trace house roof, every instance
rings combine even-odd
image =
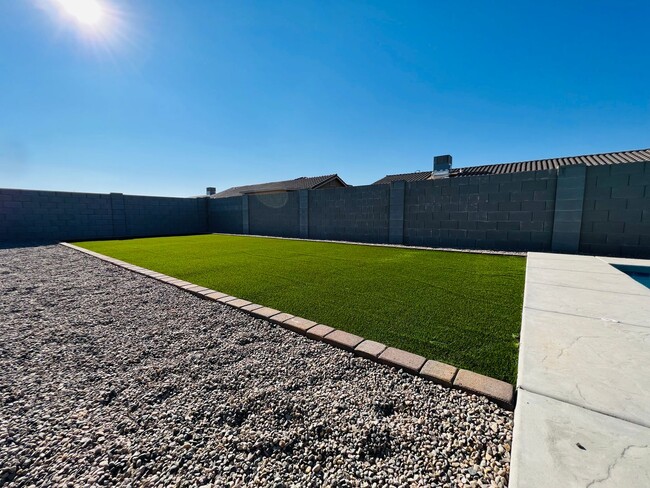
[[[541,170],[556,169],[562,166],[583,164],[587,166],[593,166],[650,161],[650,149],[636,150],[555,158],[518,162],[504,163],[451,169],[449,176],[454,177],[502,174]],[[410,182],[431,179],[432,171],[388,175],[372,184],[386,184],[396,181],[405,181]]]
[[[311,177],[300,177],[295,179],[242,186],[233,187],[215,194],[211,198],[223,198],[255,193],[279,192],[284,191],[293,191],[305,189],[316,189],[334,180],[340,181],[343,186],[349,186],[336,174]]]

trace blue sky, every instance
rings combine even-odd
[[[420,2],[149,0],[102,0],[110,19],[100,31],[90,30],[57,11],[56,0],[0,0],[0,187],[183,196],[203,193],[206,185],[222,189],[236,185],[337,172],[349,184],[369,184],[386,174],[430,169],[433,155],[452,153],[455,167],[650,147],[650,38],[647,33],[650,2]]]

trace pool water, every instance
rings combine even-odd
[[[623,266],[617,267],[631,278],[637,281],[647,288],[650,288],[650,268],[640,268],[636,266],[627,268]]]
[[[649,288],[650,288],[650,273],[632,272],[629,273],[630,278],[631,277],[645,286]]]

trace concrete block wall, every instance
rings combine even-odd
[[[554,252],[577,253],[579,249],[581,227],[586,176],[586,166],[582,165],[559,167],[556,190],[555,207],[551,248]]]
[[[200,198],[179,198],[136,196],[124,195],[124,201],[126,220],[126,237],[178,235],[197,234],[207,232],[207,213],[206,202]]]
[[[389,231],[389,185],[366,186],[313,190],[309,192],[309,238],[315,239],[342,240],[371,243],[387,243]]]
[[[389,243],[394,244],[402,244],[404,241],[404,217],[405,193],[406,183],[402,181],[391,182],[389,196],[390,200],[389,207]]]
[[[121,238],[204,233],[208,227],[207,205],[204,199],[132,196],[117,194],[100,194],[0,189],[0,242],[23,242]]]
[[[111,199],[109,195],[84,193],[77,193],[0,189],[0,242],[45,241],[56,241],[60,239],[77,240],[103,238],[113,237]]]
[[[554,170],[511,174],[442,179],[408,183],[406,187],[404,208],[404,243],[410,245],[505,250],[550,250],[553,228],[555,192],[557,175]]]
[[[284,237],[300,237],[299,191],[281,193],[252,195],[248,195],[248,203],[249,233],[256,235],[264,235]]]
[[[299,223],[300,231],[299,233],[301,238],[309,238],[309,190],[301,190],[298,192],[299,200]]]
[[[209,232],[217,232],[239,234],[243,233],[242,204],[243,202],[241,197],[228,197],[230,198],[207,199],[208,209]]]
[[[378,243],[388,243],[440,247],[529,251],[578,252],[588,254],[650,258],[650,162],[589,167],[569,166],[554,170],[499,175],[464,177],[388,185],[322,189],[278,194],[252,195],[222,199],[149,197],[117,194],[96,194],[0,189],[0,242],[76,240],[192,234],[219,232]]]
[[[587,167],[579,246],[580,253],[646,258],[650,258],[650,162]]]

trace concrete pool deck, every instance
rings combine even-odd
[[[645,260],[537,253],[528,254],[518,373],[518,399],[516,407],[510,487],[575,486],[650,486],[650,290],[613,266],[650,267],[650,261]]]

